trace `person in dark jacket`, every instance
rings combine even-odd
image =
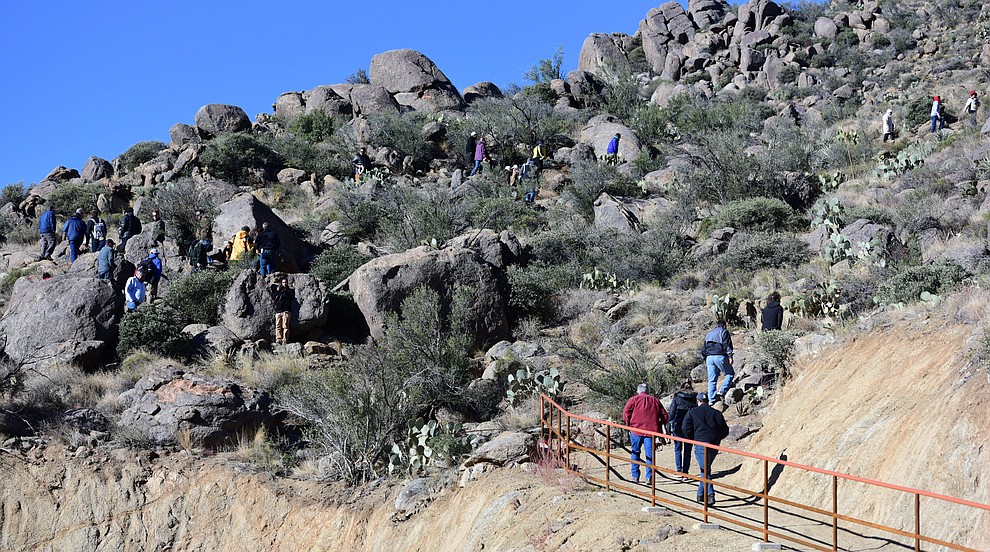
[[[275,343],[288,344],[289,334],[289,329],[291,321],[291,310],[295,298],[293,289],[289,287],[288,276],[282,275],[278,280],[278,282],[270,287],[275,313]]]
[[[51,256],[55,247],[56,217],[53,209],[50,205],[47,210],[42,213],[39,220],[39,227],[41,254],[38,260],[53,260]]]
[[[139,232],[137,230],[141,222],[135,222],[136,216],[132,207],[128,207],[125,211],[120,223],[119,230],[120,242],[121,250],[125,250],[127,241]]]
[[[259,273],[263,278],[270,274],[274,271],[274,264],[281,246],[280,239],[276,232],[271,229],[269,222],[262,223],[262,227],[255,241],[255,249],[258,255],[259,265]]]
[[[763,309],[761,317],[762,327],[762,331],[780,330],[782,328],[783,316],[783,308],[780,303],[781,298],[779,293],[775,291],[767,297],[767,306]]]
[[[73,215],[66,221],[63,230],[69,245],[70,261],[73,262],[78,258],[80,247],[85,240],[87,229],[86,224],[81,218],[83,210],[78,208]]]
[[[681,430],[681,424],[690,410],[696,407],[696,400],[697,394],[693,391],[691,382],[686,382],[681,385],[681,390],[676,393],[671,401],[668,411],[670,419],[669,428],[669,434],[679,437],[685,437]],[[692,448],[691,444],[674,440],[674,449],[676,472],[687,474],[690,470],[690,459]],[[681,480],[689,480],[683,476]]]
[[[637,393],[627,401],[623,411],[623,422],[634,430],[630,431],[631,459],[635,462],[631,463],[631,475],[638,484],[640,480],[640,465],[636,463],[641,461],[640,451],[645,449],[645,461],[648,465],[645,473],[647,481],[652,481],[653,471],[651,467],[654,463],[654,437],[646,432],[659,433],[664,433],[664,427],[668,420],[668,414],[658,399],[648,393],[648,387],[646,383],[640,383],[637,388]],[[643,430],[643,434],[637,433],[635,429]]]
[[[719,320],[714,328],[706,334],[702,353],[705,358],[708,375],[708,397],[712,398],[713,403],[720,401],[731,386],[733,381],[734,374],[733,365],[733,348],[731,336],[727,330],[725,320]],[[726,375],[720,390],[716,393],[718,378],[720,373]]]
[[[705,443],[718,446],[729,434],[729,428],[721,412],[708,405],[708,396],[704,393],[698,393],[696,400],[698,405],[687,413],[680,429],[686,438]],[[712,448],[694,446],[695,458],[702,471],[702,477],[709,480],[706,486],[706,481],[699,481],[697,499],[699,503],[707,501],[707,506],[713,506],[715,502],[714,488],[711,482],[711,468],[718,451]]]
[[[115,255],[114,248],[115,244],[112,238],[104,241],[103,247],[99,250],[97,260],[97,275],[100,280],[112,283],[113,277],[113,271],[115,267]]]
[[[372,161],[368,155],[365,147],[361,147],[359,151],[352,160],[355,182],[360,183],[364,174],[372,169]]]
[[[86,234],[84,244],[92,252],[98,252],[102,250],[107,238],[107,226],[105,220],[99,216],[99,211],[95,209],[91,211],[91,216],[86,225]]]
[[[206,239],[200,239],[195,241],[188,251],[188,259],[192,272],[197,272],[207,267],[210,262],[208,255],[212,245],[210,241]]]
[[[472,132],[467,140],[465,148],[465,152],[467,159],[467,168],[473,165],[475,151],[477,146],[477,132]]]

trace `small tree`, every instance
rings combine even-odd
[[[170,305],[164,303],[144,304],[134,311],[125,314],[119,325],[118,355],[122,358],[132,351],[142,349],[158,354],[175,358],[187,358],[191,353],[192,347],[191,337],[179,330],[184,326],[181,315]]]

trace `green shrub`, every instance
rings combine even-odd
[[[579,213],[591,220],[594,215],[594,202],[603,193],[607,193],[617,196],[638,196],[642,194],[642,190],[634,179],[619,174],[614,166],[588,162],[580,162],[572,168],[572,175],[573,181],[565,190],[565,196],[574,202]]]
[[[724,205],[721,210],[714,216],[710,228],[717,228],[732,227],[738,230],[769,231],[790,229],[796,221],[796,215],[793,209],[786,203],[779,199],[756,197],[731,202]]]
[[[174,311],[182,322],[179,328],[192,323],[199,323],[211,326],[217,325],[219,321],[219,308],[236,274],[233,270],[224,271],[204,270],[199,272],[184,276],[171,283],[166,293],[164,300]]]
[[[235,133],[224,133],[209,141],[199,159],[202,164],[207,167],[212,175],[230,180],[233,184],[259,186],[275,179],[276,173],[285,166],[281,157],[263,140],[251,134],[239,132]]]
[[[9,202],[13,204],[16,208],[27,196],[28,190],[22,182],[6,184],[0,192],[0,206],[4,205]]]
[[[778,78],[780,83],[787,84],[791,84],[797,81],[797,79],[801,72],[800,68],[794,65],[788,65],[781,70]]]
[[[289,123],[288,130],[289,132],[302,138],[311,143],[316,143],[323,142],[331,138],[337,130],[345,121],[340,117],[333,116],[321,110],[317,110],[310,113],[306,113],[295,118]]]
[[[850,207],[845,209],[843,218],[846,223],[850,223],[860,219],[866,219],[877,224],[890,226],[894,226],[895,222],[893,213],[889,210],[878,206],[868,205],[866,206]]]
[[[107,192],[106,186],[95,183],[89,183],[71,182],[58,185],[49,197],[46,204],[53,207],[56,212],[62,214],[71,214],[77,209],[81,208],[87,213],[96,208],[97,199],[100,194]]]
[[[199,187],[192,179],[182,179],[157,186],[149,206],[154,209],[158,209],[166,223],[167,236],[184,248],[192,245],[192,239],[205,233],[211,228],[218,211],[207,187]]]
[[[546,139],[550,148],[554,147],[554,137],[568,134],[576,126],[577,118],[554,110],[552,104],[534,94],[521,94],[502,98],[485,98],[472,103],[468,108],[466,118],[451,121],[449,126],[447,150],[459,153],[464,151],[465,140],[471,131],[476,131],[480,136],[495,137],[494,142],[487,143],[489,153],[502,167],[523,163],[538,138]],[[522,154],[516,147],[521,144],[527,146]]]
[[[545,320],[551,320],[553,313],[553,307],[557,301],[556,295],[564,289],[577,287],[580,282],[580,275],[567,267],[556,263],[552,264],[540,260],[526,265],[509,265],[506,275],[508,282],[509,295],[508,304],[510,312],[515,319],[521,319],[532,316]]]
[[[806,243],[792,236],[781,234],[756,234],[732,243],[726,253],[716,259],[715,266],[721,269],[734,269],[746,271],[755,271],[767,268],[773,268],[785,266],[797,266],[809,261],[811,253]]]
[[[316,173],[318,180],[327,175],[333,175],[338,178],[349,177],[352,171],[349,161],[335,151],[325,147],[321,144],[315,144],[301,136],[286,135],[278,138],[269,138],[264,141],[279,158],[278,163],[284,166],[302,170],[308,173]]]
[[[349,276],[352,272],[371,259],[358,251],[356,247],[346,246],[340,246],[327,249],[317,255],[310,266],[310,272],[330,288],[332,288]]]
[[[396,150],[401,157],[411,156],[416,166],[426,166],[431,158],[438,156],[438,152],[434,143],[426,141],[422,136],[422,130],[425,124],[432,120],[429,114],[421,111],[411,111],[400,114],[384,112],[372,115],[369,119],[371,130],[371,136],[370,145],[376,147],[387,147]]]
[[[376,201],[379,214],[377,239],[399,250],[403,250],[435,241],[440,244],[458,235],[465,227],[461,204],[455,202],[446,188],[441,186],[416,189],[401,187],[390,187],[382,191]]]
[[[970,275],[967,270],[949,261],[941,261],[926,265],[910,267],[881,283],[877,291],[875,302],[881,305],[887,305],[899,303],[911,303],[920,300],[923,292],[939,295],[956,290]]]
[[[155,304],[144,304],[134,311],[124,315],[119,324],[119,341],[117,349],[118,355],[121,359],[134,350],[141,349],[154,353],[179,359],[188,358],[192,350],[191,337],[180,331],[185,326],[182,315],[165,302]]]
[[[794,359],[794,352],[795,336],[788,332],[780,330],[771,330],[773,331],[760,332],[755,335],[757,361],[770,372],[778,374],[781,378],[786,378]]]
[[[166,144],[160,141],[142,141],[133,145],[123,153],[118,156],[118,161],[122,172],[127,173],[132,171],[138,166],[154,158],[163,150],[167,148]]]

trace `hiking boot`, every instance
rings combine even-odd
[[[724,398],[722,394],[715,394],[713,400],[712,399],[712,404],[719,402],[723,402]]]
[[[702,495],[697,495],[696,501],[699,503],[704,503],[704,496]]]
[[[709,507],[713,507],[714,506],[716,502],[714,498],[712,497],[710,497],[708,501],[708,505]]]

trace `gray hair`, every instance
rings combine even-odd
[[[637,393],[643,393],[647,392],[648,388],[647,384],[646,383],[642,383],[637,386]]]

